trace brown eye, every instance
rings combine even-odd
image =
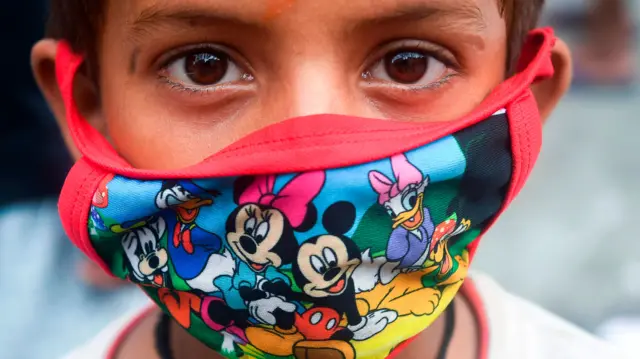
[[[215,84],[222,80],[226,74],[229,67],[229,59],[226,54],[219,52],[200,52],[187,55],[184,62],[184,70],[189,79],[198,85],[210,85]]]
[[[161,77],[165,78],[172,84],[195,91],[224,84],[244,82],[248,83],[253,80],[253,76],[241,68],[226,52],[210,48],[201,48],[185,52],[180,56],[176,57],[167,65],[161,71]]]
[[[414,88],[419,87],[427,87],[434,84],[445,77],[448,70],[448,66],[433,55],[428,51],[424,50],[407,48],[388,52],[368,69],[363,74],[363,79],[368,82],[382,84],[388,83],[396,87],[400,85]]]
[[[399,83],[406,84],[413,84],[421,80],[427,71],[429,63],[428,57],[418,52],[401,51],[403,52],[392,53],[384,57],[384,66],[389,78]]]

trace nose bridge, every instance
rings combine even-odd
[[[348,114],[353,111],[354,102],[350,100],[354,97],[350,80],[351,74],[346,74],[344,68],[340,63],[328,50],[321,53],[315,52],[293,60],[290,83],[290,93],[291,99],[290,116],[292,117],[331,113],[336,114]]]

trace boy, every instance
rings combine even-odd
[[[42,41],[33,48],[33,69],[74,153],[83,152],[61,195],[60,211],[70,238],[107,271],[136,282],[167,314],[156,309],[123,318],[68,358],[360,358],[575,358],[618,357],[602,343],[534,307],[506,294],[487,278],[473,276],[454,300],[474,251],[476,240],[516,193],[539,145],[532,117],[541,125],[570,83],[570,58],[564,43],[541,31],[529,38],[522,54],[527,32],[534,27],[543,2],[519,0],[352,0],[348,2],[227,0],[125,1],[53,0],[50,38]],[[499,85],[518,71],[510,86]],[[536,102],[527,90],[531,84]]]

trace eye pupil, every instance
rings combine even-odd
[[[418,82],[426,73],[428,66],[428,57],[418,52],[410,51],[403,51],[401,52],[391,53],[384,58],[385,69],[389,77],[394,81],[405,84],[412,84]]]
[[[229,59],[224,53],[202,52],[188,55],[185,60],[185,71],[190,80],[199,85],[210,85],[215,84],[224,78],[229,66]]]

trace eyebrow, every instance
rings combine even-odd
[[[455,2],[455,6],[446,0],[433,3],[427,3],[421,2],[400,7],[382,15],[366,19],[356,26],[361,27],[378,26],[390,23],[423,21],[433,19],[444,19],[458,26],[464,26],[475,32],[482,32],[487,28],[487,24],[479,7],[472,3],[467,1],[461,2]]]
[[[200,8],[179,6],[170,8],[151,6],[141,11],[132,24],[133,32],[145,32],[150,27],[170,24],[175,25],[204,26],[222,22],[259,28],[264,26],[259,22],[240,18],[237,13],[229,13],[219,9]],[[358,27],[369,25],[378,25],[389,22],[426,20],[433,18],[448,18],[460,21],[477,31],[483,30],[488,26],[479,7],[470,2],[456,3],[454,7],[445,0],[434,3],[425,3],[421,2],[400,7],[382,15],[359,21]]]
[[[131,27],[134,33],[140,34],[148,31],[153,27],[170,25],[177,26],[207,26],[215,24],[230,24],[246,26],[257,28],[263,27],[260,23],[238,17],[238,13],[230,13],[220,9],[199,8],[179,6],[175,7],[166,7],[152,6],[141,11],[140,13],[132,23]]]
[[[129,60],[129,71],[133,73],[136,67],[137,59],[139,52],[139,44],[145,36],[154,29],[169,26],[179,28],[200,26],[203,27],[215,25],[231,25],[257,28],[263,28],[259,23],[240,18],[235,14],[230,13],[220,9],[201,8],[180,6],[168,7],[163,7],[154,5],[142,10],[138,16],[132,21],[130,27],[133,35],[129,37],[135,47]]]
[[[425,3],[424,1],[403,5],[379,15],[374,15],[367,18],[352,19],[356,24],[352,29],[357,29],[396,24],[409,23],[437,19],[446,21],[446,25],[442,30],[463,28],[473,32],[480,33],[488,27],[480,8],[470,1],[466,0],[460,0],[451,5],[451,0],[438,0]],[[130,38],[134,44],[144,40],[144,35],[149,33],[155,28],[168,26],[179,28],[200,26],[199,27],[232,25],[252,28],[258,30],[265,30],[265,24],[258,19],[242,18],[242,14],[231,12],[222,8],[208,8],[180,5],[167,7],[154,5],[142,10],[130,26],[133,34]],[[138,49],[137,45],[130,59],[130,71],[134,72]]]

